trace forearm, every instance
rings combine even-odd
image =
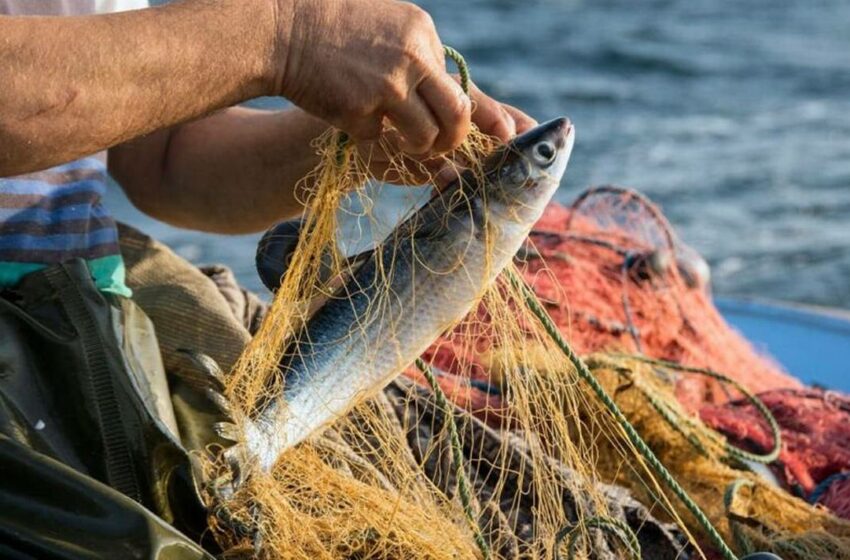
[[[42,169],[108,148],[128,140],[268,92],[270,61],[274,54],[275,14],[270,2],[250,0],[216,2],[193,0],[147,10],[85,17],[0,17],[0,177]]]
[[[319,162],[311,142],[328,127],[325,123],[298,110],[271,113],[241,108],[233,108],[194,122],[136,140],[109,151],[109,168],[135,205],[153,217],[181,227],[221,233],[245,233],[259,231],[278,221],[302,211],[295,185]]]

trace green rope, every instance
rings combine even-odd
[[[437,407],[444,413],[449,433],[452,453],[452,462],[456,473],[458,492],[464,512],[474,532],[475,541],[485,560],[489,560],[491,556],[491,551],[480,530],[477,520],[477,516],[473,506],[469,482],[467,478],[464,464],[463,449],[454,417],[453,408],[449,403],[444,393],[438,383],[432,370],[421,358],[417,358],[415,365],[425,376],[435,397]]]
[[[728,521],[732,534],[737,546],[744,554],[748,554],[754,551],[754,547],[751,541],[743,531],[739,524],[733,517],[730,511],[733,500],[738,491],[743,487],[752,487],[754,483],[745,479],[737,479],[728,486],[724,494],[724,507]]]
[[[460,84],[463,91],[468,95],[469,93],[470,75],[467,63],[462,55],[455,49],[444,44],[443,48],[446,56],[454,61],[458,68],[460,76]]]
[[[526,304],[538,319],[550,337],[574,366],[580,378],[587,383],[597,397],[614,417],[626,434],[627,438],[664,482],[695,518],[725,560],[739,560],[705,514],[652,451],[601,384],[563,338],[558,329],[533,292],[514,272],[508,269],[505,273],[513,287],[522,293]]]
[[[658,398],[652,392],[636,383],[636,387],[645,397],[664,420],[677,432],[684,438],[689,441],[698,452],[704,456],[709,456],[707,449],[695,434],[687,431],[681,424],[685,424],[688,428],[695,429],[695,423],[685,418],[683,418],[666,403]]]
[[[724,440],[724,448],[730,456],[743,461],[749,461],[766,464],[773,462],[779,457],[782,445],[780,427],[772,413],[767,407],[764,402],[738,382],[730,377],[706,368],[691,367],[668,361],[655,359],[640,355],[620,354],[618,356],[673,370],[702,375],[730,385],[742,393],[745,397],[759,412],[767,422],[771,431],[774,444],[771,450],[766,454],[757,454],[735,447]]]
[[[541,322],[550,336],[574,365],[579,374],[618,421],[632,443],[650,464],[656,472],[698,521],[726,560],[738,560],[721,536],[698,506],[653,453],[595,377],[562,337],[546,311],[542,308],[533,292],[509,270],[508,276],[515,288],[522,290],[528,306]],[[476,542],[485,560],[489,560],[491,552],[477,524],[468,481],[464,469],[462,447],[452,411],[431,370],[420,358],[415,363],[425,376],[434,393],[437,405],[445,411],[451,442],[454,467],[457,473],[458,491],[465,514],[474,529]],[[468,94],[470,81],[468,66],[463,56],[452,47],[444,46],[444,53],[457,64],[463,91]],[[585,524],[595,521],[600,526],[617,526],[617,520],[602,518],[593,518]],[[345,148],[347,137],[343,136],[339,146],[341,150]],[[570,548],[574,547],[576,537],[572,537]],[[626,536],[625,542],[631,542],[630,536]],[[625,536],[618,533],[621,539]]]
[[[567,560],[574,560],[578,538],[582,533],[578,530],[583,526],[589,528],[596,528],[609,531],[617,537],[625,545],[633,559],[638,560],[642,559],[640,544],[634,532],[625,522],[618,519],[607,517],[592,517],[580,525],[567,525],[556,534],[553,552],[553,560],[561,560],[559,551],[561,543],[565,537],[568,537],[567,546],[568,553]]]
[[[464,464],[463,449],[459,436],[454,416],[453,409],[439,385],[432,370],[422,359],[418,358],[415,363],[417,367],[425,376],[435,397],[437,407],[444,412],[449,433],[452,452],[453,467],[456,473],[458,492],[464,512],[474,532],[475,541],[485,560],[490,560],[491,552],[488,544],[484,539],[477,521],[478,517],[473,506],[469,482],[467,478]],[[457,65],[461,80],[460,85],[465,94],[469,93],[470,76],[468,66],[463,56],[454,48],[444,45],[444,51],[447,57],[451,58]]]
[[[530,309],[541,322],[550,336],[574,365],[579,374],[618,421],[632,443],[650,464],[655,471],[694,516],[726,560],[737,560],[737,558],[703,512],[655,455],[587,367],[561,336],[548,313],[543,309],[533,292],[513,272],[507,271],[508,276],[514,287],[521,290]],[[444,46],[445,54],[456,63],[460,73],[462,90],[469,93],[469,73],[468,66],[463,56],[456,50],[448,46]],[[439,405],[448,407],[445,396],[440,390],[432,371],[419,359],[416,364],[424,373],[434,391]],[[456,469],[461,466],[463,458],[459,440],[453,418],[451,417],[449,424]],[[467,485],[462,469],[458,469],[458,484],[462,502],[464,498],[463,487]],[[597,524],[617,525],[617,520],[603,518],[593,518],[587,522],[596,520]],[[468,516],[472,521],[474,515],[470,501],[463,506]],[[480,542],[479,547],[486,546],[480,533],[476,533],[476,542]],[[485,558],[489,558],[489,549],[482,548]],[[570,547],[574,546],[576,538],[573,538]]]

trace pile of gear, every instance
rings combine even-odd
[[[771,549],[786,558],[850,558],[850,523],[846,522],[850,500],[850,399],[844,394],[805,387],[768,357],[755,351],[743,337],[727,325],[710,299],[708,267],[695,251],[681,242],[656,206],[636,191],[608,186],[587,190],[568,208],[552,203],[516,259],[524,278],[547,308],[565,338],[581,353],[641,435],[740,553]],[[490,364],[486,328],[480,328],[481,352],[471,353],[459,332],[449,333],[433,345],[425,355],[441,373],[437,382],[451,400],[492,425],[505,425],[511,414],[511,387]],[[615,460],[606,465],[607,452],[600,451],[597,466],[610,482],[627,487],[645,504],[657,503],[657,494]],[[422,374],[412,370],[407,375],[422,382]],[[486,321],[486,311],[477,312]]]
[[[76,512],[62,523],[92,534],[92,550],[108,550],[116,540],[99,512],[108,507],[162,550],[182,550],[180,558],[207,559],[210,553],[229,558],[619,558],[674,559],[722,557],[715,546],[719,537],[739,555],[771,550],[785,559],[850,559],[850,454],[850,397],[804,386],[728,327],[711,302],[707,268],[695,252],[681,243],[656,207],[634,191],[605,186],[585,192],[570,208],[551,204],[516,258],[517,270],[596,380],[707,519],[697,519],[659,472],[647,469],[648,452],[637,449],[579,381],[570,363],[554,359],[503,278],[457,328],[439,338],[424,354],[422,362],[319,434],[285,452],[268,475],[241,489],[234,482],[254,476],[232,451],[239,396],[228,392],[228,371],[233,371],[270,311],[262,299],[241,289],[225,267],[195,268],[162,245],[127,227],[120,228],[121,247],[134,300],[155,326],[168,387],[126,410],[167,409],[156,395],[170,394],[171,412],[158,414],[163,426],[138,424],[156,456],[137,461],[137,479],[120,480],[147,510],[98,483],[58,468],[38,454],[50,449],[49,431],[21,427],[21,434],[37,445],[35,453],[4,439],[0,448],[18,481],[51,486],[58,503],[33,509],[22,499],[7,511],[9,519],[30,518],[30,526],[14,528],[17,539],[55,555],[62,543],[45,540],[70,495]],[[62,319],[39,315],[39,301],[27,302],[26,325],[45,333],[47,322]],[[71,289],[56,291],[78,315],[99,300],[80,301]],[[49,333],[58,360],[70,358],[62,329]],[[200,548],[159,520],[167,520]],[[52,412],[40,404],[49,427]]]

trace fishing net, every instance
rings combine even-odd
[[[750,471],[741,461],[731,456],[728,442],[681,408],[675,400],[671,382],[659,376],[659,371],[676,371],[628,357],[598,355],[589,359],[596,374],[615,395],[618,403],[645,439],[684,484],[691,496],[697,500],[726,539],[734,544],[740,553],[769,550],[788,558],[850,558],[850,523],[805,502]],[[618,481],[640,493],[643,485],[629,481],[629,474],[616,464],[606,465],[605,454],[600,452],[599,470],[615,475]]]
[[[629,189],[607,186],[587,190],[568,208],[555,203],[549,205],[517,259],[524,279],[534,290],[561,331],[580,354],[609,350],[634,352],[695,367],[709,367],[725,373],[752,390],[799,389],[803,385],[766,356],[755,351],[746,340],[726,324],[711,300],[707,266],[695,251],[680,241],[659,210],[641,194]],[[473,384],[482,383],[483,391],[456,392],[458,399],[472,400],[471,408],[499,406],[486,364],[486,351],[470,357],[454,349],[451,334],[434,345],[427,354],[445,373],[456,374],[459,369],[471,368]],[[722,403],[731,396],[726,385],[706,377],[678,376],[677,397],[693,413],[708,403]]]
[[[782,430],[783,448],[776,462],[770,468],[780,484],[790,492],[813,504],[820,504],[842,517],[850,520],[850,398],[837,392],[820,389],[780,389],[762,393],[758,396],[772,413]],[[761,416],[754,412],[751,403],[736,400],[719,405],[706,405],[700,411],[700,416],[706,424],[722,433],[735,445],[751,449],[766,448],[771,437],[770,430]]]
[[[227,554],[277,558],[474,558],[549,558],[557,555],[607,557],[639,556],[642,530],[659,532],[649,510],[641,509],[630,527],[593,469],[598,438],[606,438],[623,462],[642,472],[648,484],[658,486],[629,443],[616,437],[619,428],[577,380],[570,363],[527,310],[517,286],[501,278],[493,285],[481,285],[480,303],[488,320],[473,314],[460,323],[454,342],[468,341],[470,353],[479,345],[482,327],[492,347],[500,350],[488,360],[511,387],[511,418],[498,431],[521,433],[521,452],[514,440],[489,437],[492,433],[443,421],[437,430],[437,418],[452,407],[444,398],[425,402],[410,390],[390,408],[396,411],[415,406],[422,414],[391,414],[376,395],[378,386],[329,430],[285,452],[268,473],[257,468],[235,445],[227,450],[212,449],[204,468],[212,514],[210,525]],[[344,196],[358,196],[368,218],[369,201],[365,190],[369,157],[332,132],[317,142],[324,163],[304,183],[306,213],[300,241],[263,322],[237,364],[223,382],[231,423],[218,427],[220,436],[238,441],[244,436],[246,420],[256,413],[258,404],[279,393],[284,380],[277,367],[288,348],[298,347],[298,333],[320,301],[330,299],[353,265],[337,250],[338,212]],[[480,181],[484,172],[476,166],[492,142],[475,131],[451,162],[460,161]],[[383,300],[395,294],[379,294],[348,335],[368,349],[367,326],[382,319]],[[674,538],[654,539],[649,551],[667,550],[663,557],[677,558],[683,547]],[[423,426],[430,417],[435,436],[417,439],[414,448],[408,436]],[[676,511],[663,498],[653,505],[676,519]],[[429,468],[437,457],[450,458],[450,470]],[[411,162],[402,162],[394,171],[403,177]],[[383,262],[382,274],[393,274],[391,262]],[[547,369],[530,367],[530,354]],[[581,421],[588,431],[576,431],[573,426]],[[429,366],[419,363],[430,380]]]
[[[709,290],[708,268],[697,252],[680,241],[657,207],[636,191],[607,186],[590,189],[578,197],[569,209],[552,205],[532,233],[533,244],[546,259],[545,266],[531,255],[525,277],[549,306],[550,313],[580,353],[616,349],[724,372],[750,389],[760,391],[775,388],[800,388],[800,383],[767,357],[756,352],[745,339],[727,325],[713,304]],[[710,379],[685,376],[677,381],[677,397],[692,411],[705,402],[724,402],[729,396],[724,385]]]
[[[767,357],[758,353],[722,319],[712,303],[698,254],[681,243],[655,206],[633,190],[602,186],[580,195],[570,209],[552,203],[533,231],[527,247],[517,257],[525,280],[532,286],[563,334],[582,352],[596,352],[591,363],[630,421],[711,518],[740,552],[771,549],[793,558],[846,557],[847,525],[787,492],[774,487],[728,455],[739,446],[753,453],[767,453],[775,444],[778,430],[784,443],[776,461],[769,461],[787,489],[842,516],[847,505],[847,439],[850,435],[846,397],[836,393],[806,389]],[[442,373],[438,383],[449,398],[484,420],[508,423],[512,414],[510,387],[489,361],[494,349],[480,325],[478,351],[470,352],[458,330],[441,338],[426,353]],[[634,479],[610,453],[599,450],[597,468],[642,496],[646,504],[656,500],[642,480]],[[744,388],[759,392],[759,400],[779,424],[774,427],[751,398],[742,398]],[[725,506],[721,497],[740,479]],[[421,374],[410,370],[407,375],[422,382]],[[487,321],[486,312],[479,308],[477,318]],[[614,357],[642,352],[641,357]],[[724,376],[703,368],[722,369]],[[709,424],[703,426],[696,412]],[[738,493],[749,495],[744,503]]]
[[[473,557],[477,548],[454,508],[430,485],[409,457],[406,445],[387,415],[367,403],[358,411],[359,425],[343,426],[352,419],[342,420],[335,429],[351,434],[351,445],[328,445],[324,442],[308,442],[287,452],[270,472],[242,472],[251,465],[247,461],[237,465],[220,453],[218,463],[210,464],[207,478],[224,482],[210,485],[215,516],[212,525],[227,553],[268,558],[338,558],[342,557],[409,558],[439,558],[448,550],[461,557]],[[307,210],[302,238],[262,325],[227,380],[226,394],[231,405],[236,440],[245,433],[244,420],[254,413],[256,404],[280,391],[281,381],[276,369],[287,347],[309,316],[315,301],[332,296],[334,280],[321,277],[322,266],[330,266],[336,279],[347,274],[347,264],[336,246],[337,214],[345,194],[360,192],[367,179],[368,161],[343,141],[343,137],[333,130],[316,142],[324,163],[302,183]],[[218,496],[215,489],[224,484],[234,489],[233,495]],[[380,449],[369,445],[380,440]]]
[[[281,360],[310,346],[303,328],[318,307],[340,295],[340,288],[358,265],[338,248],[339,212],[346,198],[357,197],[364,221],[370,219],[370,158],[393,153],[389,146],[358,147],[333,130],[316,142],[322,162],[301,184],[306,211],[298,243],[263,322],[229,374],[215,373],[227,421],[215,425],[220,440],[197,456],[211,513],[209,524],[226,557],[297,558],[661,558],[707,557],[699,543],[729,559],[736,557],[726,542],[743,552],[759,546],[783,551],[791,558],[841,557],[848,543],[845,523],[763,484],[758,478],[724,462],[734,448],[689,413],[705,403],[720,403],[745,395],[775,428],[771,414],[745,390],[800,386],[777,366],[755,352],[723,323],[707,296],[705,268],[695,253],[677,240],[659,212],[638,194],[608,187],[587,192],[569,210],[552,205],[520,257],[492,282],[482,280],[475,308],[439,338],[408,373],[418,384],[397,380],[383,393],[379,384],[353,399],[350,410],[307,440],[282,452],[270,469],[260,468],[244,445],[251,419],[280,394],[287,378]],[[388,315],[397,293],[377,293],[362,316],[336,341],[374,358],[374,367],[386,367],[371,326],[395,324]],[[733,377],[681,375],[681,369],[648,365],[645,358],[593,357],[590,370],[561,336],[582,352],[602,350],[629,352],[732,372]],[[469,168],[465,181],[485,182],[484,155],[494,149],[493,141],[476,130],[445,163]],[[396,182],[429,169],[413,159],[391,157],[390,173]],[[485,254],[494,250],[486,196],[479,197],[482,212]],[[394,274],[394,257],[375,250],[378,278]],[[632,501],[615,483],[631,488],[645,505]],[[681,543],[660,518],[674,522],[683,536]],[[725,505],[718,497],[718,488],[729,489]],[[378,237],[371,245],[393,247]],[[732,459],[753,456],[737,450]]]

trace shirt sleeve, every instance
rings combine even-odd
[[[146,8],[150,6],[149,0],[95,0],[96,7],[95,8],[97,13],[109,13],[126,11]]]
[[[152,4],[149,0],[0,0],[0,15],[41,15],[48,16],[71,15],[88,15],[94,13],[111,13],[146,8]],[[165,3],[169,0],[154,0],[153,4],[160,4]]]

